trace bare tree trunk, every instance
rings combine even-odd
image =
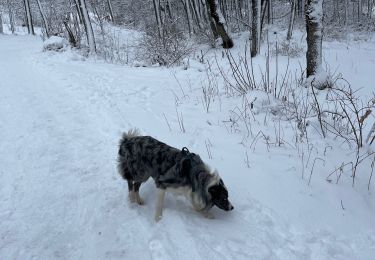
[[[11,32],[14,33],[15,31],[14,15],[12,8],[12,6],[10,0],[7,0],[7,4],[9,17],[10,21]]]
[[[349,8],[348,10],[349,6],[349,0],[345,0],[345,23],[343,24],[347,25],[348,23],[348,12]]]
[[[103,23],[102,18],[103,16],[99,14],[97,7],[97,0],[92,0],[91,2],[91,6],[93,10],[95,15],[97,16],[97,20],[98,20],[101,31],[101,35],[102,35],[104,41],[104,38],[105,32]]]
[[[371,18],[372,16],[372,10],[373,6],[372,8],[373,0],[367,0],[368,10],[368,17]]]
[[[268,0],[266,1],[261,1],[261,26],[260,31],[262,32],[263,30],[264,20],[266,12],[269,2]]]
[[[306,19],[307,41],[307,50],[306,54],[307,64],[307,77],[314,75],[321,69],[322,61],[322,39],[323,27],[322,23],[323,17],[323,13],[322,4],[323,0],[307,0],[306,9]]]
[[[29,0],[24,0],[25,11],[26,13],[26,18],[28,29],[29,34],[33,34],[33,35],[35,34],[34,30],[32,17],[31,12],[30,4]]]
[[[47,39],[49,36],[49,29],[45,15],[41,5],[40,0],[37,0],[38,7],[42,18],[46,33]]]
[[[65,27],[68,34],[69,39],[69,43],[70,43],[72,47],[77,47],[77,42],[76,38],[75,38],[73,33],[67,21],[64,21],[63,23]]]
[[[304,14],[305,0],[297,0],[297,13],[299,18],[302,18]]]
[[[203,16],[201,10],[201,4],[198,0],[194,0],[193,3],[195,11],[200,22],[201,24],[203,21]]]
[[[287,35],[287,40],[290,40],[292,36],[293,27],[294,23],[295,17],[296,1],[298,0],[292,0],[291,11],[291,13],[289,23]]]
[[[82,23],[83,25],[84,21],[81,8],[80,7],[80,3],[79,1],[81,0],[74,0],[77,11],[78,17],[79,15],[79,21],[81,25]]]
[[[200,13],[198,11],[198,7],[196,1],[197,0],[192,0],[194,1],[189,1],[197,24],[200,30],[201,29],[203,28],[201,23],[202,19],[200,16]]]
[[[268,24],[273,24],[273,0],[267,0],[268,2],[268,10],[267,14],[268,18]]]
[[[242,9],[241,2],[238,0],[234,0],[234,5],[236,17],[239,19],[236,19],[236,23],[238,30],[241,30],[242,28],[242,24],[240,23],[240,19],[243,20]]]
[[[72,13],[73,25],[73,27],[75,35],[76,46],[72,46],[75,47],[79,47],[81,42],[81,32],[80,19],[79,14]]]
[[[210,25],[211,30],[213,34],[214,39],[216,40],[219,36],[219,34],[214,20],[210,15],[208,18]],[[206,4],[207,12],[210,13],[209,6],[207,5]]]
[[[0,34],[3,34],[4,33],[3,28],[2,13],[0,10]]]
[[[82,14],[86,32],[89,49],[91,54],[96,52],[96,47],[93,29],[92,26],[89,16],[85,0],[78,0],[80,3],[80,7]]]
[[[107,2],[110,18],[112,23],[115,23],[115,21],[112,5],[111,0],[107,0]]]
[[[170,19],[173,19],[174,15],[173,17],[172,11],[172,7],[170,1],[171,0],[166,0],[166,2],[168,13]]]
[[[251,57],[255,57],[258,53],[259,55],[260,47],[261,27],[261,0],[252,0],[252,34],[251,32],[252,38],[251,53]]]
[[[252,6],[251,2],[253,1],[249,0],[247,1],[245,2],[247,2],[247,6],[248,10],[247,9],[248,15],[248,23],[249,31],[251,30],[252,20]],[[251,35],[250,37],[251,40]],[[251,32],[249,33],[251,34]]]
[[[163,35],[162,26],[162,24],[160,14],[160,5],[159,0],[153,0],[153,2],[155,14],[158,30],[159,38],[161,39]]]
[[[207,5],[206,0],[196,0],[199,2],[201,17],[205,18],[204,19],[204,21],[209,22],[207,21],[212,20],[212,18],[210,19],[211,16],[208,14],[210,14],[209,7]]]
[[[358,21],[362,20],[361,19],[362,13],[362,0],[358,0]]]
[[[223,48],[232,48],[234,45],[233,41],[228,34],[225,27],[225,20],[220,10],[220,6],[218,2],[218,0],[206,0],[207,3],[209,7],[211,17],[213,19],[216,30],[216,31],[217,32],[213,31],[214,35],[217,33],[221,36],[223,43]]]
[[[189,3],[190,0],[182,0],[182,2],[184,5],[187,19],[189,32],[189,35],[192,35],[193,31],[192,24],[191,20],[192,21]]]

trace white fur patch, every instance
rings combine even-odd
[[[173,188],[167,188],[167,191],[171,193],[176,196],[181,195],[185,196],[191,203],[193,206],[195,210],[200,211],[206,207],[206,206],[203,200],[199,194],[198,193],[194,193],[192,192],[192,188],[188,186],[183,186],[185,187]]]
[[[191,203],[196,211],[201,211],[206,208],[206,204],[198,192],[192,192],[192,188],[188,186],[183,186],[185,187],[171,188],[167,188],[166,191],[171,193],[176,196],[181,195],[185,196]],[[220,177],[217,171],[215,170],[212,174],[211,172],[212,177],[208,184],[207,184],[205,192],[207,193],[207,196],[209,196],[208,191],[209,188],[215,185],[219,184],[221,178]],[[206,166],[208,171],[209,170],[208,166]],[[159,207],[159,212],[161,211]]]
[[[183,195],[189,197],[190,193],[192,192],[192,188],[188,186],[183,186],[185,187],[171,188],[167,188],[167,191],[177,196],[178,195]]]
[[[203,210],[206,206],[206,205],[202,198],[198,193],[194,193],[192,192],[190,196],[190,199],[193,206],[195,210],[199,211]]]
[[[157,189],[158,191],[156,206],[155,217],[155,221],[157,222],[161,219],[163,210],[164,199],[165,195],[165,190],[161,189]]]
[[[219,184],[221,178],[220,177],[216,169],[212,174],[213,177],[212,178],[208,184],[206,188],[207,189],[206,191],[208,192],[208,189],[213,186]]]

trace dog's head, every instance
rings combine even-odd
[[[193,192],[201,190],[201,195],[204,197],[203,201],[207,201],[207,205],[202,205],[202,209],[207,206],[211,207],[215,205],[221,209],[227,211],[233,210],[234,208],[228,199],[228,193],[227,189],[219,175],[215,170],[212,174],[208,166],[204,164],[200,157],[194,153],[190,153],[187,148],[184,147],[182,150],[184,156],[180,163],[179,170],[180,176],[188,176],[192,182],[193,187],[192,188]]]
[[[221,178],[220,177],[219,181],[214,184],[208,188],[208,191],[211,196],[212,203],[221,209],[227,211],[233,210],[234,208],[228,199],[228,192]]]

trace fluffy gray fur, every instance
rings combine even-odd
[[[212,195],[209,191],[210,187],[219,186],[224,194],[220,194],[217,196],[228,196],[225,186],[217,173],[211,173],[209,169],[197,154],[191,153],[186,149],[180,150],[159,141],[149,136],[140,136],[138,131],[134,129],[124,133],[119,145],[118,160],[118,170],[120,175],[128,182],[129,196],[130,200],[139,204],[143,204],[143,200],[139,197],[139,187],[152,176],[159,191],[155,220],[161,219],[163,201],[165,191],[182,193],[189,198],[195,210],[201,212],[207,216],[207,212],[214,204]],[[225,210],[229,210],[233,209],[230,203],[226,200]]]

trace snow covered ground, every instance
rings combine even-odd
[[[375,254],[375,214],[374,185],[367,192],[367,182],[370,171],[369,163],[361,169],[356,186],[352,189],[350,176],[343,176],[339,184],[328,183],[324,178],[342,161],[332,160],[350,155],[348,149],[328,149],[326,163],[316,162],[310,186],[307,182],[314,158],[318,158],[329,144],[316,137],[308,168],[303,166],[295,148],[289,145],[268,147],[261,141],[251,146],[252,140],[244,141],[244,135],[235,131],[226,121],[238,100],[223,97],[211,103],[210,112],[206,113],[202,104],[201,83],[205,77],[201,63],[191,61],[189,69],[140,68],[112,65],[86,58],[70,51],[64,53],[42,52],[43,44],[39,37],[0,35],[0,232],[0,259],[373,259]],[[209,220],[194,212],[184,199],[167,195],[163,219],[158,223],[154,222],[155,187],[151,180],[141,187],[141,194],[146,201],[146,206],[131,205],[127,199],[127,187],[116,172],[117,144],[122,132],[137,126],[144,134],[151,135],[175,147],[186,147],[202,156],[207,163],[218,170],[228,188],[234,211],[227,213],[214,208],[215,219]],[[374,43],[350,47],[356,56],[349,56],[343,43],[326,43],[326,58],[335,65],[340,64],[340,70],[363,88],[365,93],[372,93],[371,68],[375,67]],[[274,132],[278,124],[271,120],[266,126],[264,116],[260,113],[253,127],[255,133],[259,130]],[[286,136],[293,129],[284,128],[280,131]],[[258,94],[259,104],[254,104],[261,106],[262,95]],[[356,62],[359,54],[362,63]],[[306,178],[300,178],[303,170]],[[179,122],[184,123],[184,131]]]

